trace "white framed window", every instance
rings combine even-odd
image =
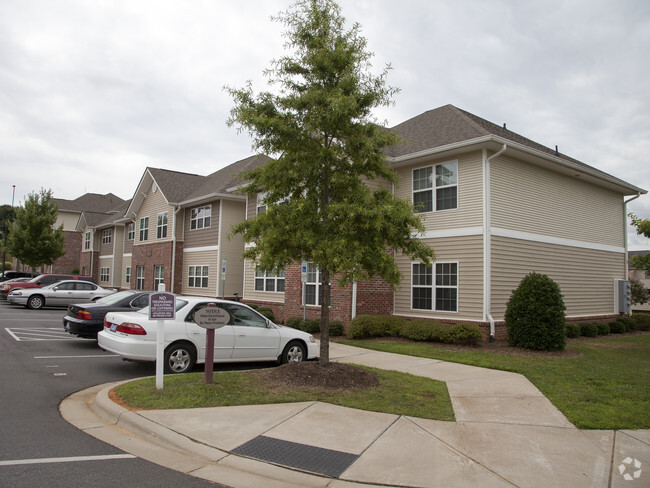
[[[168,212],[164,212],[157,215],[157,238],[162,239],[167,237],[168,219]]]
[[[457,161],[453,161],[420,168],[414,169],[412,175],[413,202],[416,212],[426,212],[439,211],[458,208],[458,165]]]
[[[137,266],[136,269],[136,289],[140,290],[144,290],[145,286],[145,267],[143,266]]]
[[[106,229],[102,230],[102,235],[101,240],[102,244],[110,244],[112,240],[112,229]]]
[[[276,271],[266,272],[260,270],[259,266],[256,266],[255,275],[255,291],[278,292],[285,292],[285,273],[284,269]]]
[[[307,279],[304,287],[305,293],[303,300],[306,305],[321,305],[322,281],[322,272],[312,263],[307,263]]]
[[[412,263],[412,309],[417,310],[446,311],[455,312],[458,310],[458,262],[437,262],[428,266],[422,263]],[[433,274],[435,268],[435,278]]]
[[[127,240],[134,240],[135,238],[135,223],[132,222],[127,225]]]
[[[110,278],[110,269],[107,267],[103,267],[101,268],[100,269],[100,282],[108,282]]]
[[[159,285],[163,283],[164,283],[164,266],[162,265],[155,265],[154,268],[154,289],[156,292],[159,288]]]
[[[91,234],[89,231],[85,233],[84,238],[84,250],[88,250],[90,249],[91,239]]]
[[[125,268],[125,283],[127,283],[127,284],[131,282],[131,268],[130,266]]]
[[[208,277],[209,273],[209,266],[189,266],[188,271],[188,287],[201,288],[207,288],[209,285],[209,281]]]
[[[257,203],[256,210],[256,214],[260,214],[265,212],[267,207],[265,202],[264,199],[267,193],[263,192],[259,192],[258,194],[257,192],[257,197],[256,201]]]
[[[140,219],[139,240],[140,242],[149,240],[148,239],[148,238],[149,217],[144,217]]]
[[[204,206],[191,209],[190,216],[190,230],[194,230],[206,228],[210,227],[211,223],[211,205],[206,205],[208,206]]]

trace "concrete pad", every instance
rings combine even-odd
[[[455,381],[447,380],[447,387],[450,395],[458,397],[521,397],[526,396],[539,397],[543,397],[542,393],[524,376],[517,374],[510,374],[506,376],[497,376],[487,379],[483,378]]]
[[[441,442],[406,418],[402,417],[347,470],[340,477],[344,480],[403,486],[461,488],[472,486],[484,488],[514,486],[487,469]]]
[[[577,429],[570,429],[499,424],[450,424],[443,422],[420,419],[410,419],[415,423],[433,435],[442,442],[488,468],[518,487],[523,488],[547,488],[551,486],[558,486],[576,488],[604,488],[608,487],[611,456],[613,445],[613,431],[597,431],[586,435]]]
[[[620,432],[628,435],[650,445],[650,430],[622,430],[618,432]]]
[[[450,381],[470,380],[482,378],[487,379],[502,377],[510,377],[518,374],[515,373],[483,368],[457,363],[429,360],[433,362],[426,364],[414,364],[406,371],[415,375],[424,376],[441,381],[452,382]]]
[[[194,476],[213,481],[223,485],[241,488],[291,488],[296,487],[325,488],[332,479],[312,475],[233,455],[229,455],[217,464],[208,465],[191,473]]]
[[[398,419],[397,415],[365,411],[318,402],[277,426],[267,432],[265,436],[283,440],[353,454],[360,454],[379,437],[392,424]]]
[[[510,397],[494,398],[472,397],[459,397],[451,396],[452,404],[457,422],[483,422],[540,426],[558,427],[576,429],[557,408],[545,397]]]
[[[84,396],[72,396],[63,400],[59,406],[59,411],[62,417],[71,424],[81,430],[103,427],[108,424],[93,413],[88,404],[90,400]]]
[[[229,451],[266,432],[309,407],[313,402],[303,402],[301,403],[258,405],[191,409],[192,410],[151,410],[137,412],[143,417],[192,439],[210,446]]]
[[[383,352],[369,351],[368,353],[355,356],[347,356],[343,358],[337,359],[337,361],[350,364],[354,364],[378,368],[378,369],[393,370],[403,372],[409,372],[409,370],[417,366],[430,364],[439,363],[439,360],[415,357]]]
[[[630,434],[620,431],[616,432],[612,470],[611,488],[617,488],[643,486],[645,487],[650,486],[650,444],[633,436],[636,431],[629,431]],[[640,437],[646,437],[642,431],[638,431],[641,433]]]

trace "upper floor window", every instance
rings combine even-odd
[[[140,219],[139,241],[144,241],[148,240],[149,217],[144,217]]]
[[[265,202],[264,199],[267,193],[261,192],[257,194],[257,200],[256,198],[257,203],[257,207],[256,214],[260,214],[265,212],[267,207]]]
[[[260,270],[259,266],[256,266],[255,277],[255,291],[278,292],[285,292],[285,272],[282,270],[267,272]]]
[[[134,240],[135,236],[135,223],[132,222],[128,224],[127,229],[127,240]]]
[[[158,214],[157,219],[157,239],[167,238],[168,216],[168,211],[163,213]]]
[[[418,310],[447,311],[456,312],[458,307],[458,263],[454,262],[438,263],[428,266],[421,263],[412,263],[412,308]],[[433,275],[434,265],[435,267],[435,281]]]
[[[206,228],[210,227],[211,223],[211,205],[206,205],[208,206],[204,206],[191,209],[190,224],[190,229],[192,230]]]
[[[90,232],[86,232],[84,236],[84,250],[89,250],[90,248],[91,238],[91,234]]]
[[[413,170],[413,202],[416,212],[427,212],[454,209],[458,207],[457,195],[458,179],[457,161],[453,161]]]
[[[101,268],[100,269],[100,282],[108,282],[110,278],[110,269],[107,267],[103,267]]]
[[[106,229],[102,231],[102,244],[110,244],[112,239],[112,229]]]

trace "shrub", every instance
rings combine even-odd
[[[360,339],[367,338],[371,336],[371,326],[373,322],[374,318],[373,316],[361,315],[357,315],[350,323],[348,329],[348,337],[351,339]]]
[[[593,323],[581,323],[580,326],[581,334],[582,336],[591,337],[596,337],[598,334],[598,326]]]
[[[275,322],[275,317],[274,313],[272,309],[267,307],[258,307],[258,312],[273,322]]]
[[[610,329],[610,333],[619,334],[625,333],[626,332],[626,328],[624,323],[617,320],[608,323]]]
[[[509,345],[538,350],[561,350],[565,348],[566,341],[565,332],[566,319],[564,313],[566,309],[559,286],[547,276],[533,272],[523,278],[517,289],[514,290],[507,304],[505,319]]]
[[[567,323],[566,326],[566,337],[571,338],[576,338],[581,336],[581,332],[580,327],[578,324],[572,323]]]
[[[631,316],[632,320],[635,322],[637,330],[646,331],[650,331],[650,314],[642,314],[638,313]]]
[[[344,333],[344,327],[341,321],[335,320],[334,321],[330,321],[329,326],[329,330],[330,336],[342,336]]]
[[[352,339],[359,339],[373,337],[395,337],[399,335],[403,326],[406,321],[402,318],[393,316],[381,316],[359,315],[352,320],[348,328],[348,337]]]
[[[598,335],[607,335],[610,333],[610,329],[608,324],[604,322],[597,322],[596,325],[598,329]]]
[[[407,321],[404,325],[401,334],[405,338],[416,341],[452,342],[451,332],[452,326],[451,324],[443,323],[425,319],[417,319],[412,321]]]
[[[482,340],[482,334],[479,327],[475,324],[463,323],[459,323],[452,326],[449,333],[452,343],[456,344],[471,345],[476,345]]]
[[[311,334],[315,334],[320,333],[320,320],[318,319],[308,319],[304,321],[304,322],[302,330],[306,332]]]
[[[627,332],[636,330],[637,329],[637,325],[635,320],[630,317],[626,316],[622,316],[618,318],[615,320],[624,324]]]
[[[286,319],[285,318],[284,324],[285,326],[300,330],[303,330],[304,326],[304,322],[302,318],[298,317],[290,317]]]

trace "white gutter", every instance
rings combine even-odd
[[[180,204],[174,211],[173,217],[174,217],[172,228],[172,246],[171,279],[170,292],[173,293],[175,292],[174,288],[175,278],[175,270],[176,248],[176,241],[177,243],[176,234],[176,230],[177,214],[181,209]]]
[[[623,202],[624,204],[623,208],[624,234],[625,261],[625,265],[624,278],[627,281],[629,278],[628,250],[627,215],[627,204],[632,201],[640,197],[641,193],[639,191],[637,195]]]
[[[217,271],[216,288],[216,293],[215,297],[219,297],[219,287],[221,284],[221,277],[222,255],[222,241],[223,213],[223,200],[219,200],[219,218],[218,241]],[[225,285],[223,288],[223,299],[225,296]]]
[[[483,148],[483,173],[483,191],[484,199],[483,203],[484,237],[483,267],[484,279],[484,292],[483,296],[484,304],[484,320],[486,317],[490,325],[490,332],[489,341],[494,343],[495,337],[495,323],[491,313],[491,189],[490,164],[492,160],[506,151],[507,145],[504,143],[502,148],[498,152],[487,158],[487,150]]]
[[[351,314],[351,320],[352,320],[356,317],[357,313],[357,283],[355,280],[353,283],[352,293]]]

